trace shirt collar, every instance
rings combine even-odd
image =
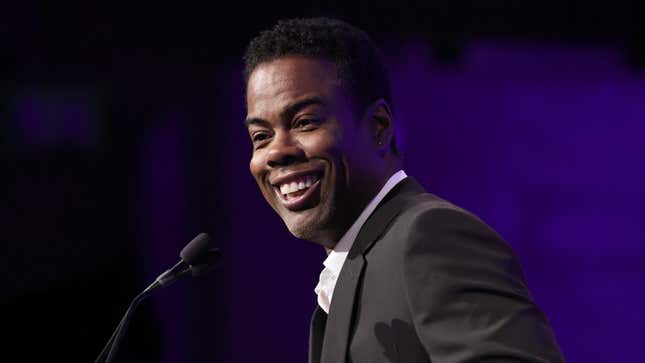
[[[401,181],[407,177],[406,173],[401,169],[391,176],[376,196],[372,199],[349,229],[345,233],[341,238],[322,264],[336,276],[338,276],[348,253],[352,246],[360,230],[366,221],[378,205],[391,190]]]

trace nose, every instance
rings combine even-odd
[[[289,132],[280,132],[275,135],[274,138],[268,147],[266,163],[269,167],[274,168],[289,165],[301,161],[306,158],[304,151],[296,140],[293,139]]]

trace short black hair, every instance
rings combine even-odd
[[[383,99],[389,107],[393,107],[389,80],[387,70],[382,59],[380,52],[370,37],[363,31],[341,20],[320,17],[318,18],[301,18],[281,20],[271,29],[262,32],[249,43],[244,56],[244,78],[247,83],[252,72],[259,64],[290,55],[298,55],[307,57],[324,59],[335,63],[341,83],[348,87],[355,99],[357,113],[359,117],[369,105],[379,99]]]

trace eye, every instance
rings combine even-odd
[[[319,122],[315,119],[307,118],[297,120],[294,124],[294,128],[298,128],[306,130],[310,130],[315,128],[318,123]]]
[[[263,132],[258,132],[252,135],[252,141],[255,142],[262,141],[268,138],[268,137],[267,133]]]

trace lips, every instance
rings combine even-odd
[[[312,171],[314,172],[293,174],[280,178],[272,183],[274,191],[278,197],[278,199],[284,207],[290,210],[295,211],[311,207],[317,203],[319,199],[319,194],[318,192],[320,184],[321,173],[316,171]]]

